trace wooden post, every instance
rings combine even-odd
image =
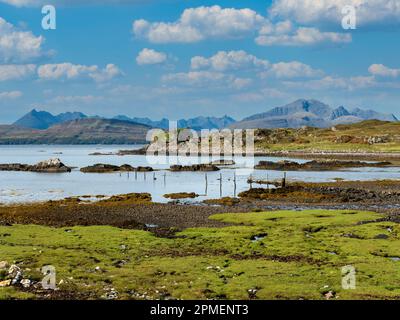
[[[208,192],[208,177],[206,172],[205,174],[205,192],[206,196]]]
[[[220,182],[220,197],[222,197],[222,173],[220,173],[220,180],[219,178]]]
[[[282,188],[285,188],[286,186],[286,172],[284,172],[284,176],[282,180]]]
[[[234,170],[234,197],[236,197],[236,191],[237,187],[236,182],[236,173]]]
[[[250,183],[250,189],[252,189],[252,185],[253,179],[251,174],[249,179]]]
[[[135,180],[137,180],[137,169],[135,169]]]

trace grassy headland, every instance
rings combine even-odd
[[[354,124],[344,125],[338,125],[332,128],[314,128],[308,127],[297,129],[259,129],[256,133],[256,146],[259,151],[269,152],[292,151],[320,152],[318,151],[343,152],[400,152],[400,122],[387,122],[375,120],[370,120]]]

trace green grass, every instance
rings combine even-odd
[[[256,299],[322,299],[327,291],[333,290],[339,299],[391,299],[400,297],[400,262],[394,261],[389,257],[400,257],[400,225],[388,222],[378,222],[366,224],[357,224],[362,221],[374,220],[383,216],[372,212],[315,210],[311,211],[284,211],[213,215],[212,219],[233,223],[234,225],[222,228],[194,228],[178,233],[176,238],[170,239],[154,237],[150,232],[102,226],[63,228],[59,229],[33,225],[0,226],[0,259],[17,263],[31,279],[41,280],[40,268],[44,265],[54,265],[57,271],[57,282],[63,279],[60,289],[88,295],[93,298],[101,298],[109,288],[116,288],[121,299],[139,298],[143,295],[147,298],[155,299],[168,297],[186,299],[226,298],[231,299],[249,299],[248,289],[257,289]],[[357,270],[357,286],[355,290],[345,290],[341,288],[341,267],[352,264]],[[24,293],[13,288],[0,288],[0,299],[32,298],[31,294]],[[261,234],[267,235],[259,241],[252,241],[252,237]],[[388,239],[374,239],[378,235],[386,234]],[[102,271],[94,270],[98,266]],[[352,234],[352,238],[344,235]]]

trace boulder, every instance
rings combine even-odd
[[[35,165],[31,166],[31,170],[29,171],[40,172],[50,172],[48,173],[55,172],[71,172],[71,168],[68,167],[63,164],[60,159],[56,158],[52,159],[40,162]]]
[[[8,280],[0,281],[0,287],[7,287],[11,285],[11,281],[9,278]]]
[[[128,164],[125,164],[120,166],[105,164],[95,164],[95,165],[84,167],[80,169],[81,172],[88,173],[100,173],[121,172],[135,172],[133,171],[142,172],[149,172],[155,170],[151,167],[140,167],[140,166],[136,168]]]
[[[183,192],[179,193],[175,193],[165,194],[164,196],[165,198],[174,199],[194,198],[195,198],[199,196],[199,195],[193,192]]]
[[[95,165],[84,167],[80,169],[81,172],[88,173],[103,173],[120,171],[120,167],[118,166],[106,164],[95,164]]]
[[[9,164],[0,164],[0,171],[26,171],[35,172],[54,173],[58,173],[71,172],[71,168],[68,167],[62,163],[60,159],[56,158],[44,161],[40,162],[34,165],[30,165],[17,163]]]
[[[7,270],[5,269],[9,268],[9,263],[6,261],[0,261],[0,270]]]

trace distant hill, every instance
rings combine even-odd
[[[274,108],[266,112],[254,115],[246,118],[241,121],[235,123],[230,126],[232,128],[240,128],[244,129],[255,128],[298,128],[303,126],[318,127],[322,128],[334,125],[360,122],[366,120],[399,121],[393,114],[385,114],[370,110],[365,110],[358,108],[349,111],[349,110],[342,106],[335,109],[317,100],[310,100],[300,99],[284,106]]]
[[[46,129],[56,124],[68,121],[87,118],[87,116],[82,113],[78,112],[72,112],[62,113],[55,116],[48,112],[44,111],[38,111],[34,109],[28,113],[21,118],[17,120],[14,124],[15,125],[26,128],[39,129]]]
[[[146,142],[146,134],[151,127],[146,125],[125,121],[109,119],[97,119],[85,118],[61,123],[53,126],[45,130],[26,128],[14,125],[0,125],[0,144],[134,144]]]
[[[190,119],[181,119],[177,121],[178,128],[190,128],[195,130],[210,129],[220,129],[228,127],[232,124],[236,122],[234,119],[225,115],[225,116],[220,118],[216,117],[203,117],[203,116]],[[148,125],[158,128],[165,129],[169,129],[169,120],[165,118],[159,121],[153,121],[148,118],[130,118],[126,116],[120,115],[113,119],[125,120],[123,121],[131,121]]]

